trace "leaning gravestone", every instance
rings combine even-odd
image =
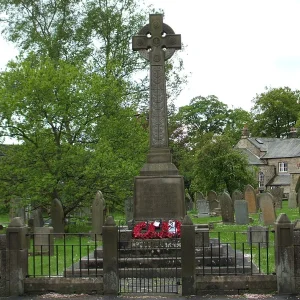
[[[63,208],[61,203],[58,199],[54,199],[52,202],[51,209],[51,218],[52,222],[53,232],[54,233],[60,234],[65,232],[64,227],[64,213]]]
[[[220,204],[221,208],[222,222],[226,224],[230,224],[234,223],[234,214],[233,209],[232,200],[228,193],[225,192],[219,195]]]
[[[104,198],[101,191],[98,191],[92,204],[92,231],[93,237],[97,236],[96,237],[98,240],[101,234],[102,234],[102,230],[104,221]]]
[[[249,224],[249,223],[248,204],[246,200],[235,200],[234,205],[235,214],[235,218],[236,224],[241,225]]]
[[[273,197],[274,205],[275,209],[278,208],[276,209],[281,209],[282,207],[283,189],[283,188],[276,187],[272,189],[271,188],[270,192]]]
[[[198,218],[207,217],[209,216],[209,208],[208,201],[204,199],[200,200],[197,200],[197,214]]]
[[[147,161],[140,172],[140,176],[135,176],[134,187],[134,209],[133,216],[135,221],[143,221],[160,219],[165,220],[183,219],[186,214],[184,182],[183,176],[180,176],[178,170],[172,162],[172,158],[168,143],[167,116],[168,118],[167,107],[165,67],[165,61],[169,59],[177,49],[181,49],[181,39],[180,35],[174,33],[171,27],[163,23],[163,14],[151,14],[149,20],[149,24],[145,25],[132,39],[132,47],[134,51],[138,51],[142,57],[150,62],[150,106],[149,110],[150,146],[150,150],[147,157]]]
[[[268,192],[267,192],[260,194],[260,205],[262,213],[262,217],[264,225],[273,225],[276,219],[273,196]]]
[[[244,193],[244,199],[247,201],[248,205],[248,212],[251,213],[257,213],[258,208],[257,206],[257,202],[256,193],[254,189],[251,185],[247,185],[245,188]]]
[[[220,207],[220,204],[218,200],[217,201],[218,197],[217,194],[215,191],[209,191],[207,197],[209,205],[209,208],[211,212]]]

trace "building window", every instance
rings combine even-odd
[[[259,172],[258,177],[259,188],[265,187],[264,186],[264,173],[263,172]]]
[[[288,170],[288,164],[285,162],[279,162],[278,167],[279,174],[280,173],[289,171]]]

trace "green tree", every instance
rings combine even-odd
[[[203,146],[195,152],[196,164],[194,170],[194,177],[192,183],[192,191],[198,191],[207,192],[210,190],[214,190],[218,192],[227,191],[231,194],[236,189],[243,190],[245,185],[249,184],[256,185],[255,172],[249,168],[248,164],[247,157],[237,150],[232,147],[232,141],[227,135],[217,136],[210,136],[203,136]]]
[[[6,135],[17,139],[21,143],[15,147],[6,147],[0,166],[2,176],[0,180],[5,184],[0,186],[1,194],[4,199],[12,195],[26,199],[36,204],[47,206],[54,197],[62,200],[66,215],[80,204],[89,203],[98,189],[102,190],[106,196],[108,207],[121,207],[122,201],[131,193],[132,178],[136,173],[143,162],[147,144],[147,134],[140,122],[135,116],[135,110],[131,107],[122,107],[122,98],[118,95],[121,91],[118,85],[106,78],[89,73],[85,66],[74,66],[62,61],[54,63],[49,57],[42,61],[36,61],[37,65],[33,65],[33,58],[29,58],[19,63],[10,63],[9,70],[1,73],[0,103],[2,122],[2,129]],[[115,89],[109,87],[114,85]],[[108,99],[103,98],[110,95]]]
[[[266,88],[266,92],[259,94],[253,99],[254,105],[251,111],[254,115],[253,122],[249,127],[250,131],[253,136],[270,137],[275,137],[279,138],[288,136],[291,127],[295,126],[300,110],[299,100],[300,94],[298,90],[293,91],[288,87],[281,88]]]

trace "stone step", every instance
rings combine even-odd
[[[119,268],[119,278],[174,278],[181,278],[181,268],[172,267],[168,268]],[[205,267],[196,267],[196,275],[208,275],[213,274],[217,275],[240,274],[252,274],[250,273],[258,274],[257,269],[253,268],[251,270],[251,266],[240,267],[228,266],[209,267],[203,266]],[[83,269],[74,269],[68,268],[65,272],[65,277],[103,277],[103,269]]]
[[[130,257],[120,257],[118,261],[120,267],[135,268],[156,268],[170,266],[174,266],[181,267],[181,256],[157,257],[136,257],[132,256]],[[251,265],[251,261],[247,258],[243,257],[242,253],[237,253],[233,257],[232,255],[224,256],[204,256],[206,257],[197,256],[195,262],[197,266],[202,266],[204,261],[204,266],[235,266],[233,265],[244,266]],[[91,256],[89,257],[83,257],[78,263],[74,264],[74,268],[97,268],[103,268],[103,258],[94,258]]]

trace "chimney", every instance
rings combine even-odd
[[[297,138],[297,129],[295,127],[291,127],[290,130],[289,134],[289,138]]]
[[[248,125],[244,125],[243,129],[242,130],[242,137],[240,138],[248,138],[249,136],[249,130],[247,126]]]

